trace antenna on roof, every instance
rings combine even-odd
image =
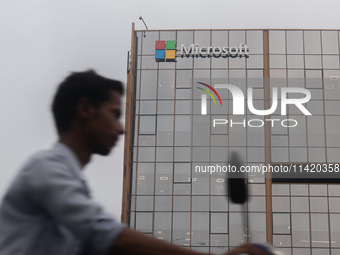
[[[148,27],[145,22],[142,16],[140,14],[139,19],[140,21],[141,19],[144,24],[146,28],[147,31],[148,29]],[[144,33],[144,37],[146,37],[145,31]]]

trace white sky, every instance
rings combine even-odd
[[[138,18],[141,14],[150,29],[204,29],[267,28],[340,29],[340,1],[290,0],[281,1],[275,0],[213,1],[187,1],[169,0],[165,1],[127,0],[123,1],[95,0],[59,0],[55,1],[31,0],[1,0],[0,5],[0,151],[1,158],[0,177],[0,198],[2,197],[10,181],[27,158],[38,150],[50,147],[57,139],[50,109],[52,97],[59,82],[71,71],[81,71],[91,68],[105,76],[126,82],[127,52],[130,48],[131,36],[131,23],[135,21],[136,29],[144,29],[144,25]],[[123,157],[123,136],[109,157],[94,156],[85,171],[95,199],[119,220],[121,212]]]

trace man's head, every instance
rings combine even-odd
[[[117,140],[119,135],[124,133],[123,127],[119,120],[121,112],[121,102],[120,98],[124,92],[123,86],[121,82],[105,78],[96,74],[94,71],[90,70],[85,72],[79,72],[70,74],[59,86],[54,97],[52,105],[52,111],[58,134],[62,136],[71,132],[81,138],[84,145],[88,146],[92,153],[103,155],[107,155]]]

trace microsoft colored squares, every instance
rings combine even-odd
[[[155,48],[155,59],[158,60],[165,60],[163,59],[170,60],[174,60],[176,56],[176,41],[156,41]]]

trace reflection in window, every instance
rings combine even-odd
[[[177,70],[176,73],[176,88],[191,88],[192,86],[192,70]]]
[[[230,230],[229,236],[230,240],[229,241],[229,245],[232,246],[238,246],[240,243],[247,242],[246,231],[247,226],[247,222],[244,222],[245,215],[244,214],[246,213],[229,213],[229,232]]]
[[[161,240],[171,242],[171,213],[169,212],[155,212],[154,227],[154,237]]]
[[[153,197],[151,196],[136,196],[136,211],[153,211]]]
[[[209,246],[209,212],[193,212],[192,215],[192,223],[191,228],[192,232],[191,239],[191,245],[194,246]]]
[[[328,215],[326,214],[318,214],[312,213],[311,216],[311,223],[312,243],[312,247],[329,247],[329,230],[328,228],[329,224],[328,219]]]
[[[265,243],[266,241],[266,214],[264,213],[249,213],[248,217],[249,219],[249,228],[248,226],[249,231],[249,235],[251,239],[252,242],[257,243]]]
[[[137,172],[138,170],[137,177],[138,175],[137,182],[137,194],[140,195],[153,195],[154,183],[154,163],[140,163],[139,162]]]
[[[141,78],[140,99],[156,99],[156,95],[157,89],[156,84],[157,86],[157,70],[143,70],[141,74]]]
[[[171,163],[156,163],[156,183],[155,194],[158,195],[171,195],[172,193],[172,168],[173,164]]]
[[[155,199],[155,211],[171,211],[172,209],[172,196],[157,196],[156,194]],[[157,187],[157,182],[156,185]]]
[[[190,213],[188,212],[174,212],[173,214],[172,237],[172,243],[176,245],[185,246],[191,245],[190,244]]]
[[[309,219],[309,215],[308,213],[304,214],[300,213],[293,213],[291,214],[292,220],[292,226],[291,224],[292,232],[292,246],[295,247],[310,247],[310,236]]]
[[[339,225],[340,219],[340,214],[330,214],[330,222],[331,240],[331,247],[333,247],[340,248],[340,223]]]
[[[175,71],[173,70],[159,70],[158,87],[158,99],[172,99],[174,98],[175,80]]]

